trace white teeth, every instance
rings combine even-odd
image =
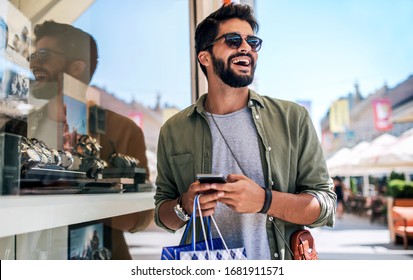
[[[250,61],[248,59],[244,59],[236,58],[232,60],[232,63],[236,64],[241,63],[246,66],[250,64]]]
[[[47,76],[45,73],[35,73],[34,75],[37,81],[38,80],[45,79]]]

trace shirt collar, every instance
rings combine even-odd
[[[187,115],[188,117],[192,115],[195,111],[199,113],[199,114],[203,114],[205,112],[204,103],[207,96],[207,94],[203,94],[190,109]]]
[[[249,96],[248,107],[257,106],[264,108],[264,103],[262,97],[257,93],[253,90],[249,89]]]
[[[249,94],[248,107],[258,106],[262,108],[264,108],[264,104],[261,96],[253,90],[249,89]],[[205,112],[204,103],[207,96],[207,94],[203,94],[190,109],[187,115],[188,116],[192,115],[195,111],[200,114],[202,114]]]

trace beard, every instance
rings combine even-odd
[[[57,72],[55,73],[49,73],[49,77],[47,80],[43,80],[37,81],[38,80],[31,81],[30,86],[30,91],[31,97],[33,97],[37,99],[48,100],[52,99],[59,95],[60,92],[63,85],[63,72]]]
[[[216,75],[226,84],[231,87],[238,88],[245,87],[249,85],[253,82],[255,69],[255,62],[249,54],[236,54],[229,57],[227,63],[227,68],[223,60],[216,58],[212,52],[211,56],[213,64],[213,68]],[[228,66],[231,65],[231,61],[234,57],[241,56],[249,56],[251,59],[251,75],[238,75]]]
[[[57,96],[59,91],[59,85],[57,81],[47,82],[43,82],[40,84],[35,81],[31,83],[30,90],[30,95],[35,98],[38,99],[49,100]]]

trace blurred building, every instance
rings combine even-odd
[[[405,131],[413,127],[413,75],[410,75],[408,78],[391,89],[386,84],[365,98],[362,97],[357,82],[355,85],[354,92],[350,93],[345,97],[341,98],[330,107],[330,109],[321,121],[322,141],[322,145],[327,158],[343,147],[351,148],[362,141],[370,141],[384,133],[388,133],[395,136],[399,136]]]

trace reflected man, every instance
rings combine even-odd
[[[34,27],[35,42],[35,52],[30,55],[30,67],[35,78],[32,91],[35,98],[47,100],[47,113],[49,121],[60,124],[65,124],[65,109],[62,99],[62,89],[61,91],[63,73],[86,85],[90,82],[98,63],[98,49],[95,39],[89,34],[73,26],[52,21],[47,21]],[[145,153],[146,147],[142,130],[131,119],[106,109],[106,135],[100,135],[100,140],[110,144],[102,144],[101,155],[110,155],[115,145],[116,152],[139,159],[139,167],[146,168],[147,180],[149,175],[146,155]],[[129,231],[133,232],[144,229],[152,221],[153,215],[152,210],[126,215],[105,220],[106,223],[112,227],[112,253],[113,259],[131,259],[122,231]],[[86,97],[86,87],[79,86],[74,88],[79,92],[75,93]],[[101,157],[107,162],[108,158]]]

